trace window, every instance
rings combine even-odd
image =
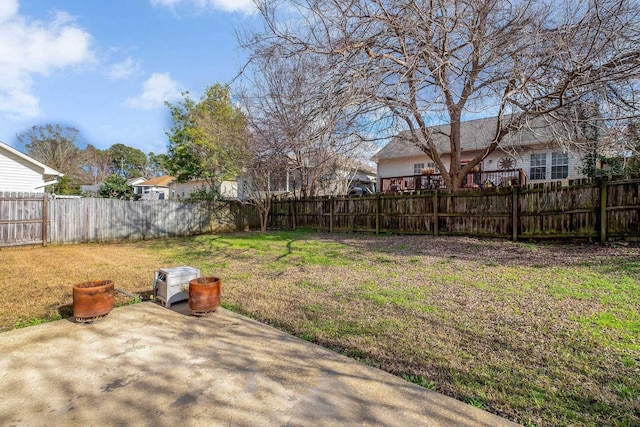
[[[439,173],[439,170],[437,166],[434,162],[431,162],[427,163],[427,168],[431,168],[436,172],[434,173]]]
[[[542,180],[546,179],[546,163],[547,153],[537,153],[531,154],[530,167],[530,180]]]
[[[568,154],[564,153],[552,153],[551,178],[552,179],[563,179],[568,177],[569,166],[568,161]]]
[[[413,165],[414,172],[414,176],[415,175],[421,174],[421,173],[424,168],[424,163],[417,163]]]

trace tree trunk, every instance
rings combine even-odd
[[[268,211],[264,211],[266,212],[261,212],[260,218],[261,220],[261,233],[266,233],[267,229],[268,213]]]
[[[452,192],[456,192],[461,190],[462,188],[462,177],[459,172],[450,172],[449,174],[451,181],[451,186],[447,188]]]
[[[261,225],[261,233],[267,233],[268,218],[270,210],[271,200],[269,197],[265,197],[264,204],[259,204],[258,206],[260,215]]]

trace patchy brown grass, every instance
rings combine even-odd
[[[187,264],[201,269],[203,274],[222,277],[225,306],[425,386],[527,425],[640,425],[640,247],[627,245],[545,245],[465,238],[436,238],[421,236],[383,236],[279,232],[267,235],[251,233],[115,245],[88,245],[6,250],[0,251],[0,326],[11,327],[17,321],[45,315],[70,302],[72,284],[89,279],[112,278],[125,291],[150,294],[154,268]]]
[[[113,279],[116,287],[125,291],[144,295],[148,297],[151,293],[155,269],[162,265],[157,253],[146,248],[147,244],[126,243],[122,244],[92,244],[40,247],[13,248],[0,250],[0,330],[8,329],[33,319],[41,319],[63,317],[71,314],[71,306],[73,299],[73,285],[89,280]]]

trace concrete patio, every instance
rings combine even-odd
[[[56,425],[75,426],[104,425],[181,426],[277,426],[283,425],[344,426],[506,426],[514,424],[494,415],[431,391],[223,309],[212,315],[200,318],[189,316],[186,302],[176,304],[170,311],[150,301],[116,309],[105,318],[91,324],[76,324],[71,319],[0,333],[0,426],[35,426]]]

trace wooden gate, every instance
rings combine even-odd
[[[4,192],[0,192],[0,247],[41,244],[46,246],[48,238],[48,194],[42,193]]]

